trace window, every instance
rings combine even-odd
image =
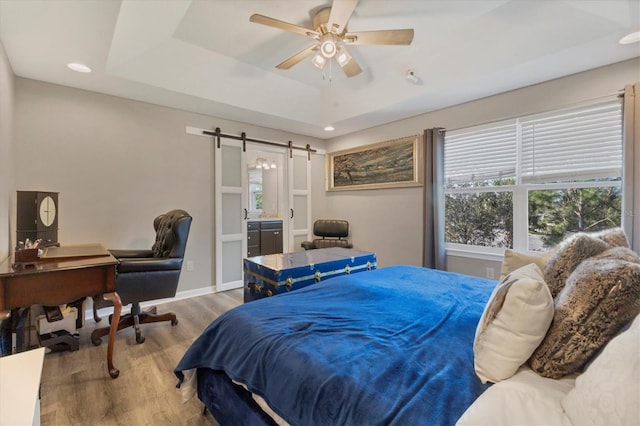
[[[471,246],[482,251],[501,251],[506,248],[545,250],[572,233],[610,228],[621,224],[622,179],[622,106],[619,100],[521,118],[492,124],[445,133],[445,238],[448,248],[467,248]]]

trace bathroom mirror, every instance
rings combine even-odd
[[[248,190],[248,206],[249,218],[253,219],[258,218],[277,218],[281,217],[283,199],[282,196],[284,186],[283,181],[284,176],[283,172],[284,156],[282,153],[254,150],[247,150],[247,156]]]

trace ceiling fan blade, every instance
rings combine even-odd
[[[285,69],[283,70],[289,69],[311,55],[318,50],[318,45],[312,45],[297,53],[285,60],[281,63],[275,67],[279,69]]]
[[[352,77],[362,72],[362,70],[354,58],[351,58],[345,65],[341,67],[343,71],[347,77]]]
[[[344,30],[359,0],[334,0],[327,25],[329,31],[334,30],[336,34],[341,34]]]
[[[268,26],[292,32],[306,36],[314,38],[319,38],[320,34],[316,31],[273,18],[268,17],[260,14],[253,14],[250,18],[250,22],[257,23]]]
[[[352,32],[346,33],[343,39],[345,43],[356,45],[410,45],[414,36],[414,29],[400,29],[398,30],[386,30],[372,31]]]

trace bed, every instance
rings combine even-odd
[[[189,348],[174,371],[183,389],[192,386],[200,399],[220,424],[274,424],[276,420],[295,425],[323,425],[332,424],[371,425],[454,424],[466,410],[490,385],[481,382],[474,370],[473,340],[478,322],[497,281],[412,266],[391,266],[357,274],[337,277],[297,291],[241,305],[223,314],[208,326]],[[262,398],[275,416],[266,414],[254,397]]]

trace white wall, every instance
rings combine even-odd
[[[13,161],[12,163],[13,129],[14,93],[14,75],[5,52],[4,47],[0,41],[0,262],[8,257],[12,244],[13,246],[10,229],[10,216],[12,208],[11,195],[13,192]]]
[[[194,216],[185,258],[194,261],[194,272],[183,271],[178,292],[212,287],[213,267],[213,144],[210,138],[185,134],[185,126],[213,129],[219,126],[225,134],[239,134],[243,131],[251,137],[280,141],[292,140],[296,144],[322,148],[322,141],[307,137],[101,94],[22,78],[16,78],[15,101],[15,143],[14,150],[15,190],[38,190],[59,192],[59,241],[65,244],[99,242],[110,248],[150,248],[154,235],[152,220],[158,214],[176,208],[184,209]],[[15,233],[15,211],[11,230]]]
[[[494,96],[440,110],[329,140],[327,146],[327,153],[353,147],[422,133],[425,128],[440,127],[452,129],[565,107],[581,102],[617,93],[626,85],[640,81],[640,58],[631,60]],[[403,189],[370,190],[327,193],[327,212],[331,217],[348,219],[351,224],[354,243],[361,248],[377,252],[380,266],[404,263],[422,265],[422,190],[418,188]],[[450,270],[485,276],[486,272],[484,265],[470,268],[464,259],[450,259],[448,263]],[[500,268],[496,262],[485,262],[489,267]]]

